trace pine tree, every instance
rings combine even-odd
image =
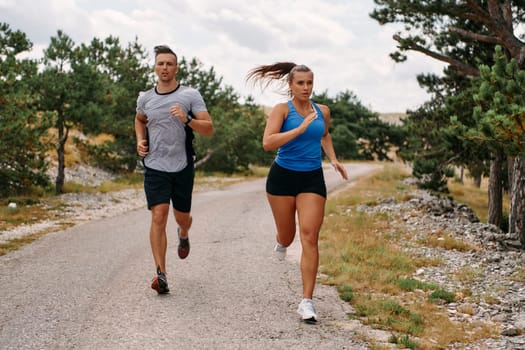
[[[16,195],[30,192],[33,186],[48,186],[48,179],[45,173],[47,166],[45,159],[45,153],[46,149],[43,143],[46,126],[44,115],[37,112],[36,107],[39,97],[34,88],[33,80],[37,73],[37,65],[35,61],[27,59],[19,59],[18,54],[31,50],[32,44],[22,32],[12,30],[8,24],[0,22],[0,152],[2,156],[0,162],[0,196]]]
[[[499,149],[513,160],[513,169],[510,184],[511,194],[509,218],[509,231],[518,234],[523,247],[525,247],[525,71],[520,69],[516,61],[512,59],[508,63],[502,48],[497,45],[494,56],[494,65],[490,67],[483,64],[480,68],[481,83],[478,94],[473,97],[478,104],[474,111],[474,116],[478,123],[478,128],[470,130],[467,137],[481,139],[493,149]]]

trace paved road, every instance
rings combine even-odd
[[[195,194],[193,209],[194,222],[191,233],[192,250],[187,260],[179,260],[176,254],[175,224],[171,216],[169,221],[168,268],[171,293],[160,297],[148,286],[154,271],[148,237],[150,213],[145,209],[135,210],[119,216],[83,224],[64,231],[50,234],[23,248],[0,258],[0,349],[366,349],[370,347],[355,339],[351,332],[345,329],[345,303],[341,302],[333,288],[318,285],[314,296],[320,320],[319,325],[302,324],[295,311],[301,295],[301,284],[297,260],[277,261],[273,255],[274,228],[270,210],[264,194],[264,179],[259,179],[220,190]],[[329,190],[333,191],[351,183],[342,181],[333,169],[327,168],[325,174]],[[352,178],[369,173],[375,165],[349,164],[347,168]],[[296,252],[300,245],[297,241],[292,245]]]

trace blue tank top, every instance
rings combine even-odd
[[[305,132],[287,143],[279,147],[275,161],[280,166],[287,169],[297,171],[310,171],[318,169],[322,167],[322,156],[321,139],[324,134],[325,128],[325,124],[324,117],[319,107],[314,103],[312,103],[318,115],[318,116],[308,127]],[[288,100],[288,114],[284,121],[280,131],[285,132],[298,127],[304,119],[295,109],[292,102]]]

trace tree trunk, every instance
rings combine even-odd
[[[474,186],[477,188],[481,188],[482,177],[481,175],[477,175],[473,178]]]
[[[502,214],[502,204],[503,200],[502,191],[502,185],[503,173],[502,169],[503,163],[503,155],[501,151],[497,151],[490,163],[490,172],[488,190],[488,223],[501,227],[503,215]]]
[[[58,140],[59,142],[57,150],[58,166],[57,176],[55,184],[56,185],[55,189],[55,193],[58,195],[63,192],[63,187],[65,180],[65,145],[68,137],[68,133],[69,129],[66,127],[58,127]]]
[[[517,234],[521,242],[522,248],[525,248],[525,159],[520,156],[514,158],[512,181],[510,185],[510,202],[509,225],[509,232]]]
[[[508,180],[508,187],[507,191],[510,192],[513,181],[513,177],[514,165],[515,157],[507,156],[507,162]]]
[[[55,188],[55,192],[57,195],[62,193],[65,177],[65,146],[64,142],[60,141],[59,140],[59,145],[57,151],[58,164],[58,168],[57,175],[55,183],[56,187]]]
[[[199,160],[195,162],[194,167],[197,168],[209,160],[214,152],[216,151],[214,150],[208,150],[206,155],[202,158]]]
[[[482,163],[478,163],[476,164],[471,164],[467,167],[469,175],[472,179],[473,183],[473,185],[480,189],[482,181],[482,180],[484,172],[484,167]]]

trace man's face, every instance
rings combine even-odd
[[[154,70],[159,80],[163,82],[168,82],[172,81],[175,77],[178,71],[178,65],[175,56],[169,53],[160,53],[156,56],[156,60]]]

